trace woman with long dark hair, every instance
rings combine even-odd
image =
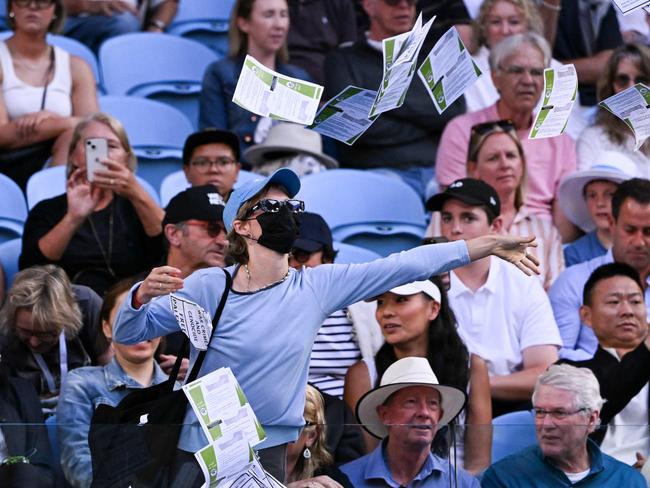
[[[470,354],[456,330],[456,320],[440,280],[437,276],[431,280],[419,281],[397,287],[376,297],[377,303],[376,318],[386,341],[372,360],[362,360],[351,367],[346,377],[344,399],[353,410],[366,392],[379,385],[379,380],[388,367],[398,360],[407,357],[426,357],[440,382],[469,392],[467,412],[460,420],[472,425],[457,437],[456,456],[469,472],[477,472],[489,465],[490,455],[488,431],[479,426],[491,424],[491,411],[489,381],[485,362],[477,356]],[[449,444],[439,437],[433,447],[444,457],[448,454]],[[376,445],[376,440],[366,436],[367,447],[371,448]]]

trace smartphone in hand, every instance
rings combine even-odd
[[[95,178],[95,170],[105,168],[100,161],[108,157],[108,146],[107,139],[103,138],[90,138],[85,140],[85,150],[87,174],[87,179],[89,182],[93,182]]]

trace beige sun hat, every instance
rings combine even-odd
[[[430,386],[440,392],[443,414],[437,425],[441,427],[454,420],[464,407],[466,400],[466,393],[456,388],[440,384],[427,359],[419,357],[409,357],[398,360],[386,370],[381,379],[380,386],[366,393],[357,403],[356,412],[357,419],[369,433],[378,438],[385,438],[388,434],[388,429],[381,421],[377,412],[377,407],[383,404],[394,393],[401,389],[411,386]]]
[[[317,132],[307,129],[300,125],[286,122],[282,122],[272,126],[264,142],[252,146],[244,151],[244,158],[254,166],[269,162],[264,158],[267,154],[275,152],[292,152],[308,154],[320,161],[324,166],[330,169],[339,167],[339,163],[333,158],[323,153],[321,136]]]
[[[638,173],[634,162],[624,154],[614,151],[604,151],[599,157],[597,162],[587,169],[570,174],[561,181],[558,191],[558,198],[561,209],[570,221],[586,232],[592,232],[595,228],[595,224],[592,219],[584,197],[584,188],[590,182],[596,180],[606,180],[617,184],[637,176]]]

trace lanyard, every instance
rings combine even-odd
[[[62,389],[68,372],[67,355],[67,346],[65,338],[65,333],[61,332],[59,339],[59,351],[60,377],[61,389]],[[51,394],[57,392],[56,383],[51,371],[40,353],[31,352],[35,359],[45,378],[48,390]]]

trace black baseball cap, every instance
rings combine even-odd
[[[299,222],[299,234],[293,245],[293,248],[302,250],[311,253],[321,250],[325,247],[333,248],[333,241],[331,231],[328,225],[320,215],[315,213],[304,212],[296,214]]]
[[[426,203],[427,210],[434,211],[440,211],[445,203],[448,199],[456,199],[470,205],[484,206],[492,212],[494,217],[500,216],[500,201],[496,190],[491,186],[483,181],[471,178],[463,178],[455,181],[448,186],[445,191],[431,197]]]
[[[172,198],[166,208],[162,224],[163,227],[168,224],[174,224],[192,219],[203,221],[223,221],[223,212],[225,204],[217,189],[214,185],[202,185],[204,186],[191,187],[179,193]]]
[[[194,133],[188,136],[185,142],[183,150],[183,165],[189,164],[191,156],[195,148],[206,144],[215,143],[223,143],[230,147],[233,152],[235,158],[238,162],[240,158],[240,146],[238,136],[232,131],[213,128],[207,128]]]

